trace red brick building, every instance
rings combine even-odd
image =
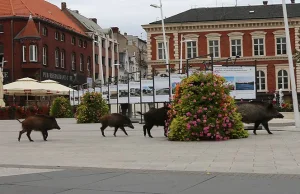
[[[39,80],[51,79],[59,82],[65,85],[74,85],[86,83],[87,77],[92,75],[93,60],[92,49],[92,39],[72,20],[60,9],[54,5],[44,0],[17,0],[13,1],[7,0],[1,0],[0,5],[0,58],[4,57],[5,63],[4,62],[5,82],[11,82],[23,77],[30,77]]]
[[[191,41],[183,43],[183,66],[185,69],[186,59],[206,55],[213,52],[214,60],[222,60],[224,61],[230,57],[240,56],[235,65],[255,65],[255,60],[257,67],[257,80],[258,96],[263,96],[272,94],[282,88],[286,96],[291,95],[291,87],[289,75],[289,71],[283,17],[282,5],[268,5],[266,0],[262,5],[250,6],[224,7],[191,9],[171,17],[165,19],[165,25],[169,56],[171,66],[179,70],[181,38]],[[158,21],[142,26],[147,32],[149,70],[153,67],[161,72],[165,71],[165,61],[161,21]],[[300,24],[300,5],[292,1],[291,4],[287,4],[292,48],[293,52],[300,49],[300,40],[299,36]],[[300,64],[295,63],[295,70],[297,86],[297,91],[300,92]],[[205,57],[188,61],[191,66],[198,67],[202,65],[203,60],[208,59]],[[225,64],[225,62],[220,62],[217,64]]]

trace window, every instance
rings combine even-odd
[[[106,66],[104,65],[106,65],[105,62],[105,57],[102,57],[102,65]]]
[[[58,40],[59,40],[59,32],[55,32],[55,39]]]
[[[257,81],[256,79],[257,85],[257,90],[260,91],[265,91],[266,89],[266,76],[264,71],[260,70],[258,70],[257,73]]]
[[[214,54],[212,55],[216,58],[220,57],[219,50],[220,46],[219,48],[219,40],[209,40],[209,52]]]
[[[2,24],[0,24],[0,33],[4,33],[4,29]]]
[[[102,39],[102,48],[105,48],[105,39]]]
[[[55,67],[59,67],[60,66],[59,62],[60,64],[60,60],[59,56],[60,52],[58,48],[56,48],[55,51]]]
[[[192,42],[188,42],[186,43],[187,49],[186,49],[187,51],[187,58],[192,58],[197,56],[197,41],[190,41]]]
[[[48,47],[45,45],[43,48],[43,65],[47,65],[48,59],[47,61],[48,51]]]
[[[84,41],[83,44],[83,48],[87,48],[87,41]]]
[[[61,34],[61,41],[64,42],[65,40],[65,34],[63,34],[65,33]]]
[[[72,45],[75,45],[76,39],[75,37],[72,37],[71,42]]]
[[[30,62],[37,62],[38,59],[37,58],[38,54],[36,53],[38,52],[37,45],[30,45],[29,50],[29,54],[30,60],[29,58]]]
[[[22,58],[23,60],[21,61],[26,62],[26,57],[27,51],[26,46],[22,46],[22,54],[23,54]]]
[[[109,67],[111,67],[112,66],[111,61],[112,63],[111,58],[108,59]]]
[[[71,63],[72,70],[75,70],[76,66],[76,54],[74,53],[72,53],[72,58],[71,56],[72,65]]]
[[[158,43],[158,59],[162,60],[166,58],[164,46],[164,44],[165,43],[162,42]],[[168,41],[167,43],[167,49],[168,47]]]
[[[44,36],[48,36],[48,29],[45,27],[43,27],[42,32],[43,37]]]
[[[255,38],[253,41],[254,51],[254,55],[257,56],[263,56],[264,54],[264,39],[262,38]]]
[[[90,71],[90,69],[91,57],[88,57],[87,62],[87,70]],[[98,77],[97,75],[96,77]]]
[[[4,46],[1,42],[0,45],[0,62],[1,64],[4,57]],[[3,63],[2,66],[4,65]],[[24,56],[24,55],[23,54],[23,56]]]
[[[84,57],[81,53],[80,58],[80,71],[83,71],[84,59]]]
[[[60,55],[61,59],[61,68],[65,68],[65,50],[62,50],[61,53],[61,57]]]
[[[242,54],[242,46],[241,39],[232,39],[231,42],[231,55],[232,57],[237,56],[241,56]]]
[[[78,43],[79,47],[81,47],[83,46],[83,43],[81,39],[79,41],[79,45]]]
[[[114,44],[114,52],[117,53],[117,44]]]
[[[277,84],[278,89],[282,89],[285,90],[289,89],[289,78],[287,70],[281,69],[283,70],[279,70],[277,74],[277,83],[278,85]]]
[[[279,37],[281,38],[276,38],[276,54],[279,55],[283,55],[287,54],[286,42],[286,38],[284,37]]]
[[[95,64],[99,64],[99,58],[98,54],[95,54]]]

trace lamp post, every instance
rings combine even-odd
[[[289,29],[287,15],[286,3],[285,0],[282,0],[282,4],[284,21],[286,38],[286,43],[289,65],[289,67],[291,79],[292,94],[294,113],[295,123],[295,127],[300,128],[300,124],[298,102],[296,88],[295,78],[294,71],[294,67],[293,63],[291,46]]]
[[[183,56],[182,58],[183,53],[182,49],[183,51],[183,42],[192,42],[192,40],[183,40],[183,35],[181,35],[181,42],[180,57],[180,64],[179,71],[180,75],[182,72],[182,62]]]
[[[201,58],[206,58],[204,57],[210,56],[211,58],[211,64],[213,67],[213,54],[211,54],[213,53],[201,56],[190,58],[187,59],[186,65],[187,77],[189,77],[189,60]]]
[[[156,8],[160,8],[161,13],[162,27],[163,35],[164,43],[165,57],[167,68],[168,70],[169,62],[169,56],[167,46],[166,37],[165,33],[164,20],[163,13],[162,4],[161,0],[160,1],[160,6],[159,6],[155,4],[151,4],[150,6]]]

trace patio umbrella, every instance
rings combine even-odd
[[[2,68],[0,68],[0,107],[5,107],[5,104],[3,100],[3,84],[4,76],[3,75]]]
[[[54,91],[46,89],[45,89],[44,85],[43,85],[36,80],[26,77],[27,78],[18,79],[17,81],[7,84],[3,86],[5,95],[25,96],[45,96],[50,95],[54,93]]]
[[[69,95],[69,93],[74,91],[75,92],[77,91],[73,89],[65,86],[53,80],[46,80],[39,83],[41,83],[43,87],[44,88],[48,90],[54,91],[53,95]]]

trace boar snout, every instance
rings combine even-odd
[[[131,124],[128,126],[133,129],[134,129],[134,126]]]
[[[280,113],[278,113],[277,116],[277,118],[284,118],[284,116]]]

